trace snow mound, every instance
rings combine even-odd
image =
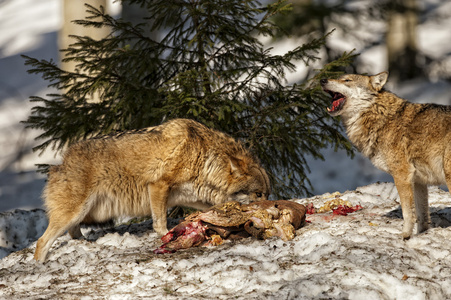
[[[181,299],[263,299],[446,299],[451,297],[451,254],[448,245],[451,235],[450,221],[451,217],[451,195],[437,188],[430,188],[430,199],[432,226],[430,230],[407,241],[401,239],[402,218],[395,186],[391,183],[377,183],[340,194],[325,194],[306,199],[292,200],[303,204],[312,203],[318,208],[334,196],[361,205],[363,209],[345,216],[335,215],[331,213],[308,215],[309,224],[298,230],[295,238],[287,242],[275,238],[263,241],[250,238],[213,247],[201,247],[181,250],[173,254],[156,255],[151,252],[162,243],[151,227],[151,221],[138,224],[129,224],[107,229],[82,229],[86,239],[72,240],[67,234],[57,239],[49,254],[48,261],[43,265],[32,260],[35,243],[0,260],[0,298],[28,299],[32,298],[129,299],[150,298]],[[14,230],[23,242],[15,242],[21,247],[37,237],[45,226],[43,212],[36,210],[25,214],[20,211],[0,215],[1,233],[5,227],[22,229]]]
[[[44,232],[48,224],[44,210],[38,209],[28,211],[16,209],[17,210],[6,212],[0,212],[0,258],[2,258],[14,251],[20,250],[26,247],[38,239]]]

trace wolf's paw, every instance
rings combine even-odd
[[[168,229],[165,227],[163,228],[154,228],[155,232],[160,236],[163,236],[167,234],[168,233]]]
[[[402,236],[403,240],[409,240],[411,236],[411,234],[407,233],[402,233]]]
[[[405,223],[403,227],[402,233],[401,235],[403,239],[403,240],[407,240],[411,238],[413,234],[413,224],[407,224]]]
[[[424,232],[428,230],[430,226],[429,227],[429,223],[425,222],[423,223],[418,223],[417,228],[417,234],[419,234]]]
[[[68,231],[71,237],[71,238],[76,239],[82,239],[84,237],[80,229],[80,225],[76,225],[72,227],[71,227]]]
[[[412,222],[404,221],[402,233],[402,236],[403,240],[407,240],[410,239],[413,233],[413,230],[415,222]]]

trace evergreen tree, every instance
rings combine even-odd
[[[37,103],[26,123],[28,127],[44,130],[38,138],[44,142],[35,148],[42,151],[50,146],[58,150],[79,140],[117,130],[127,130],[157,125],[171,118],[189,118],[228,133],[245,143],[261,161],[271,176],[275,197],[291,197],[309,193],[311,186],[307,176],[306,154],[323,160],[319,150],[329,145],[351,151],[351,146],[341,134],[338,121],[329,117],[325,107],[330,105],[330,99],[321,92],[318,83],[321,77],[337,75],[337,68],[347,65],[354,55],[346,53],[317,72],[311,80],[300,85],[286,86],[285,72],[295,70],[294,60],[300,60],[308,65],[318,60],[318,52],[328,35],[313,40],[281,55],[275,55],[258,40],[263,36],[274,36],[279,28],[270,21],[273,16],[290,8],[283,0],[264,6],[256,0],[122,0],[131,4],[138,4],[149,12],[150,19],[136,25],[108,16],[102,7],[98,8],[87,5],[90,17],[75,22],[81,26],[110,27],[113,32],[107,37],[98,41],[86,36],[76,36],[74,44],[64,50],[65,60],[78,62],[78,70],[71,73],[60,68],[55,62],[26,57],[26,64],[33,67],[28,72],[40,74],[61,92],[57,94],[48,94],[47,98],[31,97]],[[161,38],[157,40],[151,38],[153,31],[159,31]],[[100,95],[101,102],[89,98],[94,94]]]

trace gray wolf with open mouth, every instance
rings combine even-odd
[[[337,79],[322,79],[320,83],[324,91],[332,96],[332,105],[327,111],[333,116],[341,116],[349,138],[359,151],[369,158],[376,167],[392,175],[400,197],[404,223],[402,233],[403,239],[411,238],[415,222],[417,224],[417,234],[426,231],[429,227],[430,222],[427,185],[446,184],[451,191],[451,106],[447,106],[435,104],[415,104],[407,101],[390,92],[383,89],[388,77],[388,72],[383,72],[373,76],[350,74],[344,75]]]

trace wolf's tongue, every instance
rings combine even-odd
[[[341,94],[339,93],[335,93],[333,96],[333,98],[332,107],[330,111],[334,111],[340,108],[340,107],[343,103],[345,101],[345,97]]]
[[[332,111],[335,111],[341,104],[344,100],[344,98],[341,98],[335,101],[333,101],[332,106]]]

